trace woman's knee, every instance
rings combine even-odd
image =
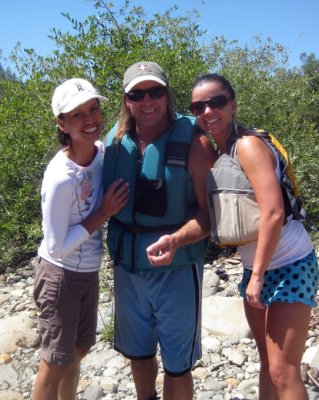
[[[38,374],[41,378],[43,381],[47,381],[55,385],[59,383],[62,379],[68,369],[70,364],[50,364],[45,361],[42,359],[39,364],[39,369]]]
[[[75,360],[76,362],[80,362],[89,352],[90,351],[90,347],[76,347],[75,350]]]
[[[283,389],[291,385],[291,383],[297,381],[300,377],[300,367],[291,364],[277,363],[271,363],[269,366],[269,372],[271,380],[274,385],[277,389]]]

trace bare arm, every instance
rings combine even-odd
[[[246,293],[248,302],[253,306],[259,308],[265,308],[260,302],[259,298],[264,279],[264,274],[273,256],[279,240],[284,218],[284,208],[283,199],[279,182],[275,172],[276,164],[276,160],[274,155],[264,142],[258,138],[254,137],[244,137],[240,142],[238,146],[238,155],[241,165],[255,192],[257,201],[260,211],[260,216],[259,231],[256,252],[254,260],[252,276],[249,283]]]
[[[200,240],[207,236],[210,230],[208,209],[207,205],[206,182],[208,172],[213,165],[217,158],[217,154],[209,142],[206,136],[200,135],[194,137],[192,142],[188,161],[189,169],[193,179],[194,186],[194,190],[198,205],[197,211],[194,217],[183,225],[178,231],[170,235],[164,235],[155,243],[150,246],[146,249],[150,263],[155,266],[164,265],[169,265],[172,261],[176,251],[178,248]]]

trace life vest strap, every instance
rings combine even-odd
[[[151,233],[161,232],[168,231],[174,231],[180,228],[184,225],[184,223],[167,225],[154,226],[150,226],[131,224],[126,224],[119,220],[114,217],[111,218],[121,227],[127,232],[132,234]]]

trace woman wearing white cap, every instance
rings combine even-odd
[[[32,400],[75,400],[81,360],[95,342],[99,283],[98,275],[102,254],[102,241],[100,227],[110,216],[118,212],[127,202],[128,185],[119,180],[114,182],[104,196],[101,185],[102,168],[104,153],[104,145],[99,139],[103,126],[103,118],[99,103],[106,100],[88,81],[75,77],[57,87],[52,98],[52,108],[58,127],[58,137],[62,148],[50,162],[45,172],[41,190],[43,239],[38,251],[38,260],[35,270],[35,281],[34,296],[39,312],[39,330],[41,346],[41,358]]]

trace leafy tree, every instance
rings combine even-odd
[[[39,207],[40,203],[39,192],[43,170],[47,162],[47,156],[52,156],[52,141],[54,129],[54,125],[52,117],[48,115],[48,90],[45,84],[40,85],[32,79],[25,83],[8,81],[1,82],[1,90],[4,94],[0,101],[1,116],[0,121],[0,129],[2,133],[0,141],[0,207],[2,211],[0,221],[1,236],[0,241],[0,265],[2,269],[7,265],[27,259],[35,252],[35,243],[41,235],[39,220]]]
[[[5,69],[4,68],[0,63],[0,81],[5,80],[10,80],[12,81],[16,80],[16,77],[14,73],[13,74],[9,67]]]
[[[301,70],[303,75],[307,80],[308,83],[307,88],[309,94],[314,101],[309,105],[308,112],[308,118],[312,120],[316,125],[319,130],[319,111],[318,107],[319,97],[319,59],[317,59],[313,53],[309,55],[302,53],[300,57],[303,64],[302,65]]]
[[[56,50],[48,57],[38,56],[33,49],[22,50],[18,43],[11,56],[11,60],[14,64],[20,81],[16,82],[3,81],[0,88],[5,94],[0,101],[0,129],[8,134],[0,138],[1,164],[7,166],[0,171],[0,205],[3,212],[0,218],[0,226],[2,233],[0,240],[0,264],[3,268],[11,263],[18,262],[34,253],[41,237],[40,222],[40,188],[43,172],[47,163],[57,149],[54,124],[50,104],[53,88],[64,80],[76,76],[84,77],[93,82],[109,100],[105,110],[106,118],[106,129],[112,126],[117,118],[120,105],[123,73],[131,63],[145,59],[159,61],[168,72],[178,94],[176,101],[177,107],[185,109],[189,99],[189,89],[194,76],[204,69],[204,60],[197,41],[203,33],[196,22],[196,14],[190,17],[173,17],[176,7],[172,8],[162,15],[158,14],[149,19],[141,7],[130,8],[128,0],[117,12],[113,12],[110,5],[102,1],[95,2],[97,13],[80,22],[65,14],[76,34],[64,33],[54,29],[50,37],[56,42]]]
[[[238,118],[248,125],[261,127],[274,133],[289,149],[299,180],[300,185],[313,218],[319,220],[317,177],[319,173],[318,160],[318,128],[313,120],[309,119],[309,109],[317,100],[318,88],[312,86],[314,80],[309,78],[310,63],[302,70],[287,68],[288,57],[284,48],[270,39],[262,40],[257,37],[253,46],[240,47],[236,41],[227,42],[223,37],[214,37],[210,43],[204,43],[205,32],[200,29],[199,16],[196,11],[182,16],[177,15],[177,7],[172,7],[162,14],[147,15],[142,7],[131,7],[128,0],[116,10],[109,2],[92,0],[97,12],[83,21],[77,21],[68,14],[63,14],[72,27],[72,32],[64,33],[56,29],[51,30],[50,36],[57,46],[48,57],[41,57],[31,49],[22,50],[18,44],[9,57],[16,67],[17,80],[0,80],[0,127],[2,134],[0,138],[0,205],[2,212],[0,218],[0,268],[22,260],[35,252],[41,237],[40,220],[40,186],[45,166],[58,148],[50,103],[53,89],[65,79],[77,76],[91,80],[109,100],[104,109],[106,132],[117,119],[121,99],[123,74],[127,67],[136,61],[153,60],[161,64],[168,75],[175,94],[176,111],[187,112],[192,84],[197,76],[210,71],[223,73],[234,85],[238,98]]]
[[[311,79],[310,88],[311,88],[315,91],[318,91],[319,87],[319,59],[316,58],[315,54],[311,53],[310,55],[305,54],[307,53],[303,53],[299,56],[302,62],[302,66],[301,68],[304,75]]]

